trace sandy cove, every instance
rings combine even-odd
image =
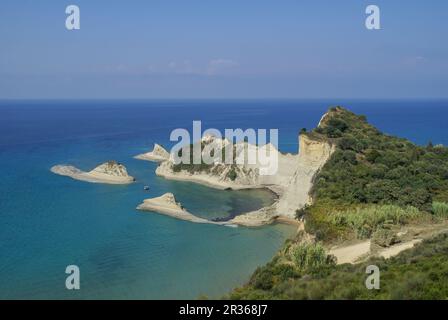
[[[153,151],[137,156],[138,159],[154,161],[159,163],[155,174],[170,180],[185,181],[201,184],[213,188],[221,190],[229,189],[236,190],[266,188],[278,195],[276,201],[270,206],[236,216],[229,222],[250,227],[256,227],[277,221],[290,224],[295,218],[295,211],[313,202],[309,194],[313,184],[313,179],[320,169],[328,160],[335,150],[335,146],[326,141],[319,140],[305,134],[299,134],[299,140],[300,148],[298,154],[283,154],[270,144],[259,147],[244,142],[235,144],[237,158],[244,154],[245,150],[251,149],[257,152],[262,148],[261,152],[275,153],[277,161],[277,170],[275,174],[267,175],[259,174],[263,170],[261,163],[229,165],[218,162],[214,164],[206,171],[190,172],[186,170],[175,170],[173,157],[161,146],[156,144]],[[207,136],[197,143],[216,146],[219,154],[223,147],[229,145],[228,140]],[[237,171],[234,179],[228,178],[231,170]],[[192,218],[187,220],[194,222]],[[297,222],[300,226],[303,222]]]

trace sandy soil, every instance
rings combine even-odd
[[[351,245],[338,247],[331,249],[328,253],[334,255],[337,259],[338,264],[350,263],[354,263],[358,260],[364,256],[368,255],[370,252],[370,245],[372,241],[368,240],[363,242]]]
[[[421,240],[423,239],[415,239],[410,241],[398,244],[382,250],[380,250],[378,255],[387,259],[397,255],[401,252],[408,249],[412,248],[417,244],[423,241]]]

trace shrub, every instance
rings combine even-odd
[[[229,170],[227,177],[228,175],[228,177],[231,181],[235,181],[236,177],[237,179],[237,174],[235,169],[233,166],[230,171]]]
[[[394,258],[385,260],[374,258],[357,265],[344,264],[335,266],[326,274],[311,275],[291,278],[275,283],[267,292],[255,287],[250,283],[243,288],[235,290],[229,297],[235,299],[359,299],[363,300],[370,299],[440,299],[445,300],[448,296],[448,261],[446,257],[448,252],[448,233],[443,233],[433,238],[427,240],[411,249],[402,252]],[[381,269],[381,290],[366,290],[364,284],[366,277],[365,271],[367,266],[374,264]]]
[[[319,128],[315,129],[313,133],[323,136],[333,142],[337,147],[336,151],[315,178],[317,182],[313,190],[313,195],[317,203],[323,200],[334,200],[349,205],[355,203],[366,203],[395,204],[401,206],[411,205],[423,211],[431,211],[433,199],[448,202],[448,148],[442,146],[425,148],[418,146],[407,140],[383,134],[377,129],[366,122],[364,118],[356,115],[338,106],[327,115]]]
[[[270,290],[274,284],[272,274],[270,271],[270,267],[269,269],[267,265],[266,267],[259,267],[254,273],[250,281],[250,283],[254,288],[264,290]]]
[[[392,231],[387,229],[382,228],[378,228],[373,234],[372,239],[373,243],[374,243],[382,247],[388,247],[399,242],[396,236],[395,232]]]
[[[295,214],[295,218],[296,220],[300,220],[306,216],[307,214],[307,210],[309,207],[309,205],[305,205],[305,206],[299,209],[296,209]]]
[[[312,273],[319,271],[323,267],[334,264],[334,260],[331,256],[327,256],[324,248],[319,244],[313,244],[303,243],[296,246],[293,251],[293,259],[296,266],[301,272]]]
[[[435,216],[443,218],[448,218],[448,204],[443,202],[433,202],[432,207],[432,211]]]
[[[405,224],[412,220],[417,218],[422,215],[419,210],[414,207],[409,206],[404,209],[400,207],[392,205],[384,205],[380,206],[372,206],[341,211],[331,214],[330,221],[333,225],[340,227],[347,227],[355,231],[357,237],[362,239],[370,237],[376,230],[387,224]]]

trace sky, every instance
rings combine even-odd
[[[430,6],[427,1],[413,0],[400,1],[380,0],[303,0],[100,0],[0,0],[0,99],[96,99],[195,98],[415,98],[448,98],[448,0],[432,0]],[[380,8],[381,30],[369,30],[365,27],[366,7],[373,3]],[[73,4],[80,8],[80,30],[66,30],[66,7]]]

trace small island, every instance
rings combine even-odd
[[[67,165],[57,165],[52,167],[51,171],[56,174],[70,177],[76,180],[84,181],[92,183],[117,184],[130,184],[136,180],[131,176],[129,176],[127,170],[125,166],[115,161],[109,161],[98,166],[92,170],[88,172],[83,171],[73,166]]]

